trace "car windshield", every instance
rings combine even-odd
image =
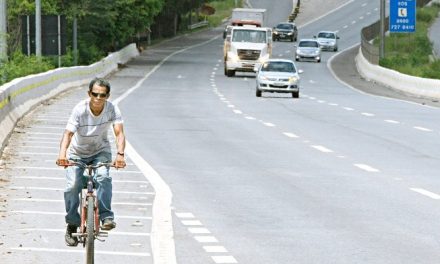
[[[298,46],[301,47],[317,47],[315,48],[319,47],[319,46],[318,42],[314,41],[301,41]]]
[[[326,32],[321,32],[318,34],[318,38],[330,38],[334,39],[335,38],[335,34],[334,33]]]
[[[293,28],[293,25],[289,24],[279,24],[278,26],[277,24],[277,29],[288,29],[288,30]]]
[[[232,41],[235,42],[245,42],[262,43],[266,43],[266,31],[256,30],[234,30],[233,33]]]
[[[289,62],[267,62],[262,65],[261,71],[272,72],[286,72],[295,73],[296,71],[296,70],[293,64]]]

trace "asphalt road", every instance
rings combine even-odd
[[[437,248],[440,183],[437,178],[439,150],[437,141],[440,130],[439,109],[363,93],[346,85],[371,87],[353,72],[353,52],[344,53],[332,60],[335,53],[325,52],[322,63],[299,62],[298,67],[303,69],[300,99],[295,100],[284,94],[263,94],[262,98],[255,98],[254,74],[239,74],[233,78],[223,76],[221,28],[171,40],[149,49],[111,78],[113,100],[118,100],[124,116],[128,140],[139,155],[155,169],[172,192],[172,226],[174,233],[175,257],[178,263],[418,263],[438,263],[440,258]],[[62,171],[53,165],[61,132],[73,103],[85,95],[85,90],[78,89],[62,95],[45,106],[39,108],[20,124],[6,152],[7,157],[1,172],[10,181],[1,197],[8,201],[1,213],[3,218],[0,239],[1,259],[7,263],[54,263],[63,257],[63,263],[82,263],[82,250],[66,248],[63,243],[62,193],[63,183]],[[161,190],[153,190],[149,177],[129,152],[129,169],[115,173],[117,195],[115,207],[118,227],[108,240],[99,245],[99,260],[106,263],[153,263],[150,241],[153,198],[162,195]],[[327,16],[309,23],[300,23],[300,37],[310,37],[321,29],[338,30],[341,37],[340,50],[349,49],[358,43],[360,28],[378,19],[378,2],[354,0]],[[270,15],[284,21],[291,9],[290,1],[277,2],[276,7],[264,1],[252,1],[254,7],[267,7]],[[287,42],[275,42],[274,57],[293,58],[293,45]],[[328,65],[331,61],[341,81],[336,80]],[[312,20],[312,13],[303,12],[297,21],[307,16]],[[335,63],[339,58],[345,63]]]

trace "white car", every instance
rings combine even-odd
[[[303,72],[297,69],[295,64],[292,60],[280,59],[269,59],[260,66],[257,72],[256,79],[256,96],[260,98],[263,92],[291,93],[293,98],[299,98],[300,80],[299,73]]]
[[[321,46],[322,49],[324,50],[328,50],[337,51],[338,49],[338,42],[339,36],[337,36],[337,33],[332,31],[320,31],[317,36],[314,36],[317,40]]]
[[[316,39],[301,39],[296,47],[296,49],[295,60],[298,61],[303,59],[307,60],[311,60],[315,61],[319,63],[321,60],[321,49],[320,45]]]

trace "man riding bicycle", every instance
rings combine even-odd
[[[81,221],[78,211],[79,203],[79,194],[83,186],[83,178],[84,168],[77,166],[66,166],[71,162],[81,162],[86,164],[109,163],[112,159],[111,148],[107,134],[110,126],[112,126],[116,141],[117,154],[114,162],[115,168],[123,168],[126,166],[124,154],[125,146],[125,137],[123,129],[123,122],[119,108],[107,100],[110,94],[110,84],[102,78],[95,78],[90,82],[88,94],[89,98],[83,100],[74,107],[65,129],[60,145],[59,155],[56,164],[67,167],[66,177],[67,185],[64,194],[66,213],[65,220],[67,224],[67,228],[65,236],[65,241],[68,246],[77,246],[78,242],[78,238],[71,235],[76,233]],[[103,230],[110,230],[116,227],[114,220],[114,214],[111,209],[112,189],[112,180],[110,176],[108,167],[100,167],[96,173],[96,179],[99,214]]]

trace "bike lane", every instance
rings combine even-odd
[[[72,108],[79,101],[87,97],[87,87],[83,86],[58,95],[27,114],[16,126],[0,159],[0,236],[0,263],[84,263],[85,251],[81,244],[77,247],[66,247],[64,240],[65,226],[64,219],[65,214],[63,196],[65,185],[65,170],[55,165],[61,137]],[[171,197],[163,183],[159,182],[160,178],[137,154],[134,148],[128,143],[127,148],[127,167],[122,170],[110,169],[113,180],[113,199],[112,206],[115,213],[116,229],[110,231],[104,242],[95,241],[95,262],[100,263],[120,263],[128,261],[132,263],[175,263],[174,244],[172,230],[171,211],[163,213],[163,209],[172,210],[165,205],[171,202]],[[178,37],[161,43],[146,50],[142,54],[107,77],[112,85],[110,100],[117,103],[126,97],[152,74],[169,57],[190,47],[221,36],[218,30],[208,30],[203,32]],[[162,216],[169,213],[169,218]],[[153,218],[154,209],[156,213]]]

